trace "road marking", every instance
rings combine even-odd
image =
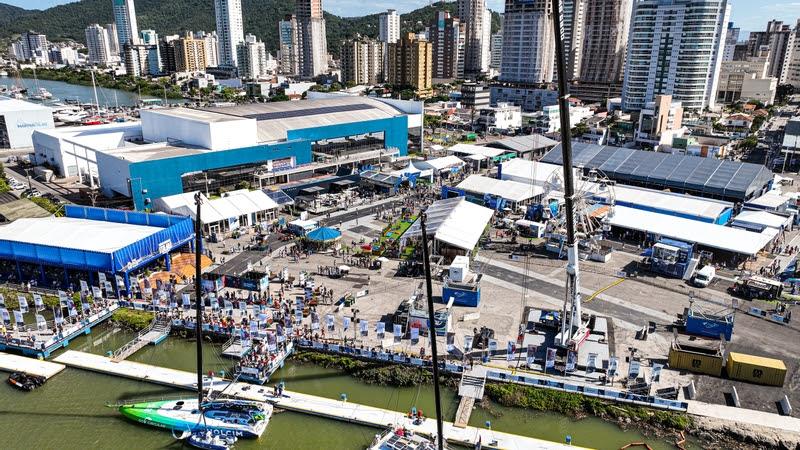
[[[583,303],[586,304],[590,302],[596,297],[605,291],[611,288],[620,284],[625,281],[625,278],[619,278],[610,284],[596,291],[587,298]]]

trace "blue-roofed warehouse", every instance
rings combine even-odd
[[[192,248],[194,238],[193,221],[187,217],[68,205],[64,209],[65,217],[53,217],[26,219],[19,219],[0,228],[0,277],[7,281],[27,282],[34,281],[43,287],[76,288],[81,280],[94,284],[98,273],[104,273],[108,279],[117,281],[117,287],[123,280],[126,291],[130,286],[130,278],[157,260],[162,260],[166,269],[170,270],[170,252],[182,248]]]
[[[736,202],[742,202],[759,196],[770,189],[773,178],[772,172],[762,165],[694,156],[671,154],[592,144],[573,142],[573,167],[581,167],[585,170],[596,169],[602,171],[607,177],[620,183],[662,190],[667,189],[671,191]],[[561,165],[563,161],[560,144],[542,158],[542,162]]]

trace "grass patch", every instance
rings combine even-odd
[[[336,368],[369,384],[373,384],[404,387],[432,383],[433,379],[432,373],[423,369],[390,364],[382,364],[364,361],[349,357],[316,352],[305,350],[299,350],[291,357],[297,361],[313,364],[328,368]]]
[[[139,331],[149,326],[154,317],[154,313],[145,311],[126,309],[128,308],[118,308],[113,314],[110,320],[114,323],[128,329],[135,331]]]
[[[649,425],[663,429],[686,430],[692,426],[692,420],[687,414],[678,412],[658,410],[637,406],[613,403],[596,398],[578,394],[506,383],[487,383],[485,391],[487,396],[493,400],[505,406],[521,407],[535,410],[556,412],[573,417],[583,417],[589,415],[619,421],[625,421],[629,419],[633,422],[643,422]]]
[[[33,294],[7,288],[8,287],[0,287],[0,294],[2,294],[5,300],[5,307],[10,310],[17,309],[19,308],[18,296],[23,295],[26,297],[29,308],[33,309],[34,307]],[[59,300],[57,296],[48,295],[44,294],[40,294],[45,306],[51,308],[59,306]],[[76,292],[72,296],[73,301],[75,302],[78,308],[80,308],[80,294]],[[92,298],[90,294],[87,299],[87,303],[92,303]]]

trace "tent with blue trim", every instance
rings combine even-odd
[[[341,232],[333,228],[327,227],[321,227],[306,234],[306,238],[312,241],[317,242],[330,242],[339,239],[341,236]]]

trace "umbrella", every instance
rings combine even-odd
[[[327,227],[320,227],[306,234],[306,236],[309,240],[317,242],[327,242],[336,240],[341,237],[341,232],[335,229]]]
[[[338,267],[339,270],[343,272],[348,272],[350,271],[350,267],[346,265],[342,265]]]

